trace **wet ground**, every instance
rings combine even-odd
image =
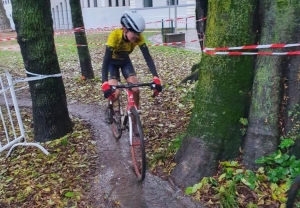
[[[118,142],[113,137],[109,127],[103,122],[104,112],[104,108],[98,106],[82,105],[70,105],[69,108],[70,113],[89,121],[92,125],[94,129],[95,138],[97,138],[98,146],[100,171],[98,177],[95,179],[93,187],[92,196],[95,199],[96,207],[113,207],[117,204],[120,204],[120,207],[137,208],[177,208],[188,207],[186,208],[203,207],[198,204],[193,202],[189,197],[185,197],[180,189],[173,184],[147,172],[145,181],[141,182],[138,182],[132,168],[130,152],[126,132]]]
[[[184,195],[183,191],[173,183],[171,179],[164,180],[157,176],[153,175],[147,170],[144,182],[139,182],[132,168],[130,151],[127,139],[129,135],[125,132],[119,141],[116,141],[112,135],[110,128],[103,120],[104,116],[104,107],[95,105],[91,105],[76,103],[68,104],[69,113],[73,115],[81,118],[86,121],[91,125],[94,137],[97,143],[97,149],[99,156],[99,170],[97,175],[93,180],[91,186],[90,198],[94,203],[94,208],[112,208],[116,207],[129,208],[200,208],[204,206],[194,201],[189,197]],[[17,98],[19,107],[31,107],[31,100],[23,96]]]
[[[94,203],[94,208],[109,208],[113,207],[134,208],[200,208],[205,206],[193,201],[190,197],[184,195],[184,190],[182,190],[173,183],[171,179],[164,180],[157,176],[153,175],[147,171],[145,180],[139,183],[132,167],[130,151],[127,138],[128,138],[126,131],[118,142],[112,135],[109,126],[103,121],[104,115],[104,107],[97,105],[91,105],[76,103],[68,104],[69,113],[85,120],[91,125],[94,137],[97,143],[97,149],[99,156],[99,174],[94,178],[92,183],[90,197]],[[23,97],[17,97],[19,106],[31,107],[31,98],[22,96]],[[197,43],[190,46],[192,50],[197,50]],[[189,41],[192,40],[194,34],[190,30],[191,34]],[[155,37],[159,43],[159,34]]]

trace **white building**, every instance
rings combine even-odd
[[[164,27],[171,27],[171,22],[165,20],[173,19],[177,19],[178,21],[172,25],[178,28],[195,28],[196,23],[195,14],[195,0],[177,0],[178,4],[175,5],[176,0],[81,0],[82,12],[84,23],[86,29],[107,28],[109,29],[120,25],[120,17],[125,10],[137,10],[145,18],[146,28],[162,28],[162,20],[163,20]],[[51,9],[53,20],[53,24],[54,30],[73,29],[69,0],[51,0]],[[10,19],[12,28],[14,28],[12,17],[11,0],[2,0],[8,17]]]
[[[3,6],[4,4],[4,8],[6,11],[7,17],[9,18],[12,30],[13,29],[15,29],[15,27],[12,17],[12,9],[11,0],[2,0]]]

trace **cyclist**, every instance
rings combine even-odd
[[[137,77],[131,61],[129,55],[134,49],[138,45],[150,70],[153,76],[153,81],[156,85],[154,92],[156,97],[162,90],[161,82],[158,75],[154,62],[150,54],[143,35],[142,34],[145,28],[145,23],[144,19],[140,14],[135,11],[129,10],[131,11],[125,11],[122,16],[120,21],[123,28],[113,30],[109,36],[106,44],[106,48],[103,60],[102,67],[102,90],[104,93],[104,97],[107,98],[113,102],[117,100],[120,94],[120,90],[113,92],[109,85],[118,85],[117,76],[118,73],[120,68],[123,75],[128,82],[133,83],[138,83]],[[134,101],[139,109],[139,88],[133,88]],[[104,120],[108,123],[113,123],[108,117]],[[108,80],[108,71],[110,75]]]

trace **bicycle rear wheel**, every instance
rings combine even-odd
[[[298,176],[293,182],[293,183],[290,188],[288,192],[286,206],[286,208],[293,208],[294,203],[296,198],[297,198],[297,194],[300,188],[300,176]]]
[[[145,177],[146,167],[146,159],[144,143],[143,132],[141,123],[139,115],[136,109],[137,108],[131,107],[130,110],[130,118],[128,118],[132,121],[130,123],[132,124],[130,128],[132,138],[131,151],[132,158],[134,170],[139,180],[139,181],[143,181]],[[135,129],[136,127],[137,131],[138,132],[133,132],[134,127]]]
[[[121,117],[120,110],[120,98],[116,101],[117,103],[117,108],[112,110],[114,111],[112,116],[113,120],[113,123],[111,124],[111,128],[113,136],[118,140],[122,135]]]

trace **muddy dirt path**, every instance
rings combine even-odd
[[[138,182],[132,168],[130,154],[126,131],[118,142],[115,140],[111,133],[109,126],[103,122],[104,114],[104,107],[102,106],[74,103],[68,105],[69,113],[86,121],[91,125],[92,131],[97,144],[97,151],[99,155],[99,170],[97,175],[93,180],[90,194],[90,198],[94,203],[94,208],[111,208],[115,207],[130,208],[200,208],[204,206],[196,202],[192,201],[190,197],[184,196],[183,191],[168,181],[163,180],[147,171],[145,180],[142,183]],[[17,98],[19,107],[31,107],[31,100],[27,98]]]

